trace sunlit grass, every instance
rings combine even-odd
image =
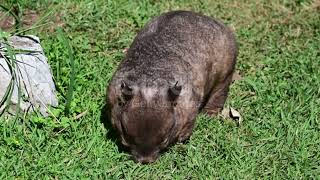
[[[74,79],[74,91],[68,116],[63,113],[68,97],[68,91],[72,74],[72,67],[70,63],[70,53],[56,31],[47,31],[50,26],[29,31],[41,38],[43,47],[52,69],[58,91],[60,107],[52,110],[58,119],[41,117],[36,114],[21,117],[14,127],[10,119],[0,119],[0,179],[11,177],[26,179],[63,178],[138,179],[212,179],[220,177],[227,179],[317,179],[320,175],[319,154],[320,144],[320,97],[320,50],[320,14],[315,1],[304,0],[294,1],[231,1],[227,0],[219,1],[204,0],[200,2],[188,0],[184,1],[123,1],[82,0],[84,1],[61,1],[54,4],[48,1],[33,3],[26,1],[21,2],[22,9],[38,9],[41,15],[53,10],[46,7],[58,7],[50,14],[49,19],[58,14],[62,16],[64,34],[73,50],[75,68],[77,72]],[[237,67],[243,79],[232,85],[227,104],[240,111],[244,121],[239,127],[220,118],[209,118],[203,115],[199,115],[193,135],[187,143],[174,146],[152,165],[141,165],[130,160],[128,154],[118,147],[109,125],[104,126],[101,121],[106,92],[106,87],[118,65],[124,55],[122,51],[129,46],[137,32],[151,18],[164,12],[178,9],[194,10],[222,20],[235,31],[240,50]],[[84,112],[88,113],[79,119],[73,118]]]

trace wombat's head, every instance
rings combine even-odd
[[[131,86],[123,81],[119,83],[119,87],[109,88],[109,99],[111,106],[112,124],[118,131],[121,137],[122,144],[129,147],[134,159],[142,163],[149,163],[154,161],[158,158],[160,151],[166,148],[170,144],[176,141],[177,135],[176,136],[177,126],[175,112],[176,101],[179,97],[182,87],[176,84],[168,87],[139,87]]]

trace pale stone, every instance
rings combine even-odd
[[[23,52],[19,54],[16,54],[16,66],[15,71],[18,75],[20,80],[22,96],[24,96],[20,102],[20,106],[21,110],[27,112],[31,112],[37,108],[44,116],[48,115],[47,107],[49,106],[58,107],[58,102],[55,87],[49,65],[45,56],[38,37],[32,36],[13,36],[8,39],[9,43],[14,49],[18,50],[24,50],[30,52]],[[5,53],[4,48],[4,44],[0,42],[0,100],[2,100],[6,92],[12,78],[12,76],[8,65],[4,57],[3,57]],[[18,103],[18,88],[17,81],[15,81],[11,101],[10,112],[13,112],[16,107]],[[0,107],[0,113],[3,111],[4,107]]]

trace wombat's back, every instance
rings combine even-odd
[[[214,74],[202,74],[205,70],[214,68],[218,70],[224,69],[224,71],[230,71],[227,69],[232,69],[235,63],[235,59],[237,52],[235,41],[231,31],[221,23],[208,17],[193,12],[185,11],[173,11],[154,18],[138,33],[128,52],[126,57],[120,65],[118,71],[120,74],[128,74],[127,79],[136,82],[139,78],[144,77],[144,82],[149,80],[153,81],[156,79],[164,79],[167,81],[173,82],[179,79],[182,81],[180,76],[191,79],[197,78],[195,77],[188,77],[201,73],[199,78],[203,80],[209,75],[214,76]],[[195,74],[190,73],[195,72]]]

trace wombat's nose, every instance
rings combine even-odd
[[[151,163],[155,161],[155,158],[151,157],[140,157],[137,159],[140,163],[145,164]]]
[[[157,159],[159,155],[158,153],[154,153],[152,154],[145,155],[139,154],[135,154],[134,159],[140,163],[143,164],[153,163],[156,159],[157,161]]]
[[[141,149],[139,150],[141,151],[137,151],[134,149],[133,148],[131,152],[133,159],[137,162],[138,162],[142,164],[146,164],[154,162],[158,158],[160,154],[159,155],[159,150]]]

